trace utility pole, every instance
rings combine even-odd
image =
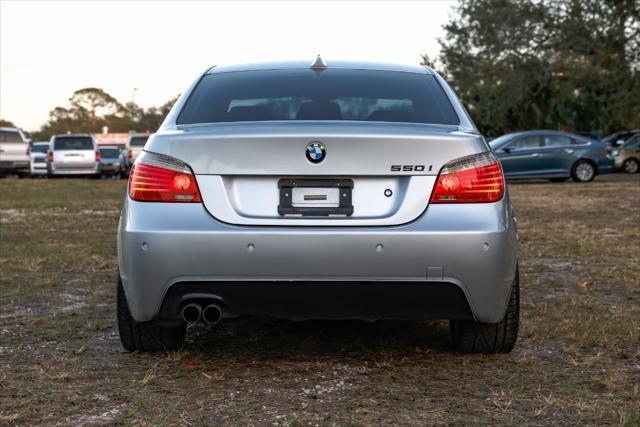
[[[132,90],[131,104],[130,119],[130,133],[135,130],[134,129],[134,121],[135,101],[135,96],[138,91],[138,88],[134,87]]]

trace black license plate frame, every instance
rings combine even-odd
[[[314,216],[323,216],[336,215],[351,216],[354,210],[352,202],[352,192],[354,185],[352,179],[320,179],[298,178],[283,178],[278,181],[279,197],[278,213],[280,216],[291,215]],[[311,207],[293,206],[293,188],[338,188],[339,192],[339,205],[334,207]]]

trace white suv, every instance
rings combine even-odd
[[[29,167],[29,146],[28,141],[20,129],[9,127],[0,127],[0,173],[3,175],[15,173],[19,175],[27,174]]]
[[[147,141],[150,135],[148,134],[131,134],[128,139],[126,145],[128,164],[128,169],[130,169],[134,162],[137,156],[142,152],[143,148]]]

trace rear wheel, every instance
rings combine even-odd
[[[591,162],[587,160],[578,160],[573,166],[571,172],[571,176],[575,182],[589,182],[593,180],[596,174],[596,170],[595,165]]]
[[[622,170],[623,169],[625,173],[633,174],[637,173],[640,165],[639,164],[638,160],[631,158],[632,159],[627,159],[623,164]]]
[[[169,327],[160,325],[157,321],[137,322],[131,316],[121,280],[118,276],[117,291],[117,320],[121,342],[124,348],[128,351],[160,351],[164,350],[168,351],[177,350],[183,345],[186,331],[186,325],[175,326]]]
[[[450,320],[450,330],[454,348],[465,353],[509,353],[513,348],[517,339],[519,323],[519,275],[517,269],[516,274],[512,287],[506,313],[502,321],[498,323],[490,323],[476,322],[472,320]]]

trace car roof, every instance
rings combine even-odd
[[[92,135],[90,134],[83,134],[79,133],[77,134],[58,134],[54,135],[54,138],[61,137],[92,137]]]
[[[352,61],[326,61],[326,69],[340,69],[363,70],[388,71],[406,72],[424,74],[433,74],[428,67],[417,65],[398,64],[374,62]],[[308,60],[306,61],[296,61],[266,62],[242,64],[213,66],[207,72],[207,74],[215,74],[245,71],[272,70],[299,69],[311,69],[312,61]]]

